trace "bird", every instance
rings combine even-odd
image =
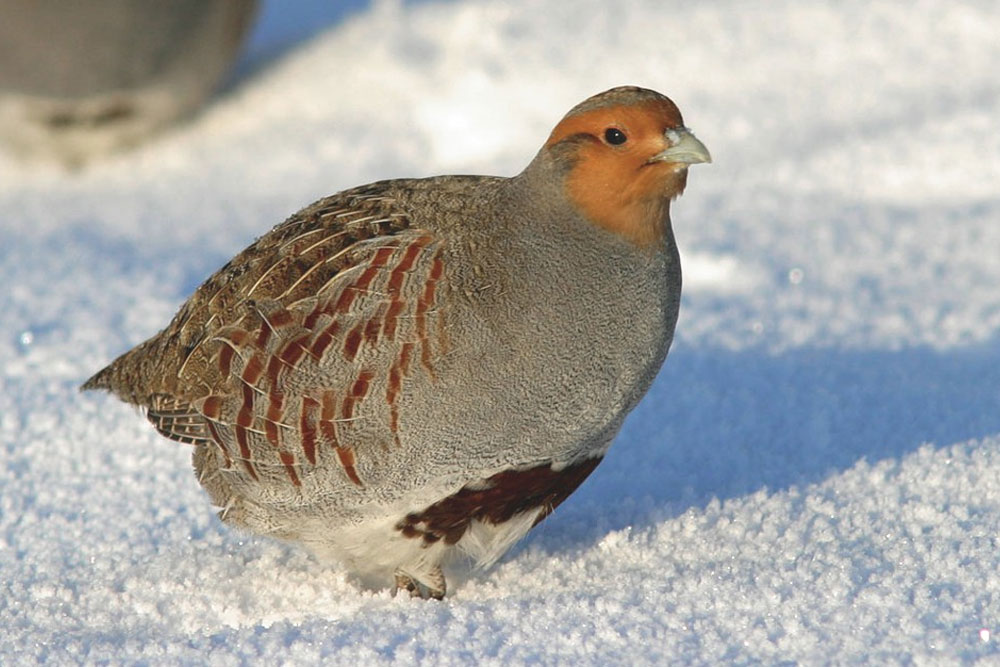
[[[667,356],[677,321],[681,289],[680,261],[669,214],[671,201],[684,192],[689,165],[712,161],[708,150],[684,124],[680,111],[668,97],[647,88],[621,85],[588,98],[564,115],[525,170],[512,177],[452,175],[378,181],[319,199],[265,233],[202,284],[161,332],[117,358],[80,388],[105,390],[141,408],[159,434],[193,446],[193,468],[224,524],[302,546],[322,560],[338,561],[364,585],[441,600],[447,592],[445,570],[457,561],[487,569],[570,495],[601,462],[627,415],[643,397]]]

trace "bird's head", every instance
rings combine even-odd
[[[668,223],[669,202],[684,191],[688,165],[712,161],[707,148],[685,127],[679,110],[670,99],[652,90],[634,87],[618,87],[591,97],[574,107],[555,127],[542,150],[550,155],[559,167],[564,179],[565,192],[572,205],[588,220],[640,246],[649,246],[661,239]]]

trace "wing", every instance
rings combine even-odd
[[[357,453],[399,446],[399,397],[409,382],[433,379],[434,360],[447,350],[441,302],[444,286],[444,242],[425,230],[415,229],[385,191],[352,191],[316,203],[262,237],[206,282],[184,306],[166,330],[117,361],[87,384],[87,388],[105,386],[123,394],[118,386],[138,377],[146,385],[129,388],[156,428],[169,438],[217,448],[222,469],[257,482],[268,479],[298,486],[317,469],[334,470],[351,484],[364,485],[364,470]]]
[[[241,318],[218,329],[194,349],[179,372],[180,384],[188,389],[204,388],[191,404],[204,419],[206,432],[227,460],[238,460],[246,474],[255,479],[260,475],[286,474],[294,485],[302,484],[301,468],[320,465],[330,455],[353,484],[362,485],[356,453],[399,445],[398,397],[407,379],[419,372],[423,381],[434,376],[433,359],[445,352],[446,340],[438,300],[439,284],[443,275],[442,244],[429,234],[409,230],[391,237],[379,237],[350,246],[351,263],[311,293],[293,281],[275,298],[252,299],[256,291],[250,293],[251,308]],[[174,417],[172,424],[185,426]]]

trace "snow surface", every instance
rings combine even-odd
[[[469,0],[465,2],[379,3],[254,66],[195,121],[135,151],[77,173],[0,158],[0,663],[410,664],[912,663],[1000,662],[1000,39],[996,2],[738,2]],[[205,276],[270,226],[320,195],[379,178],[452,172],[513,174],[526,164],[562,112],[592,93],[627,82],[669,93],[717,161],[692,170],[687,194],[674,206],[675,229],[685,259],[686,288],[675,347],[649,396],[632,415],[606,461],[580,491],[494,568],[463,581],[443,604],[359,589],[341,570],[284,544],[237,535],[220,524],[190,471],[188,448],[159,438],[133,410],[106,396],[77,394],[76,385],[118,353],[155,332]],[[263,23],[256,44],[287,30]]]

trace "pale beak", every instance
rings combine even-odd
[[[666,149],[652,157],[650,162],[663,162],[687,164],[704,163],[711,163],[711,157],[707,147],[685,128],[670,128],[663,134],[670,146]]]

